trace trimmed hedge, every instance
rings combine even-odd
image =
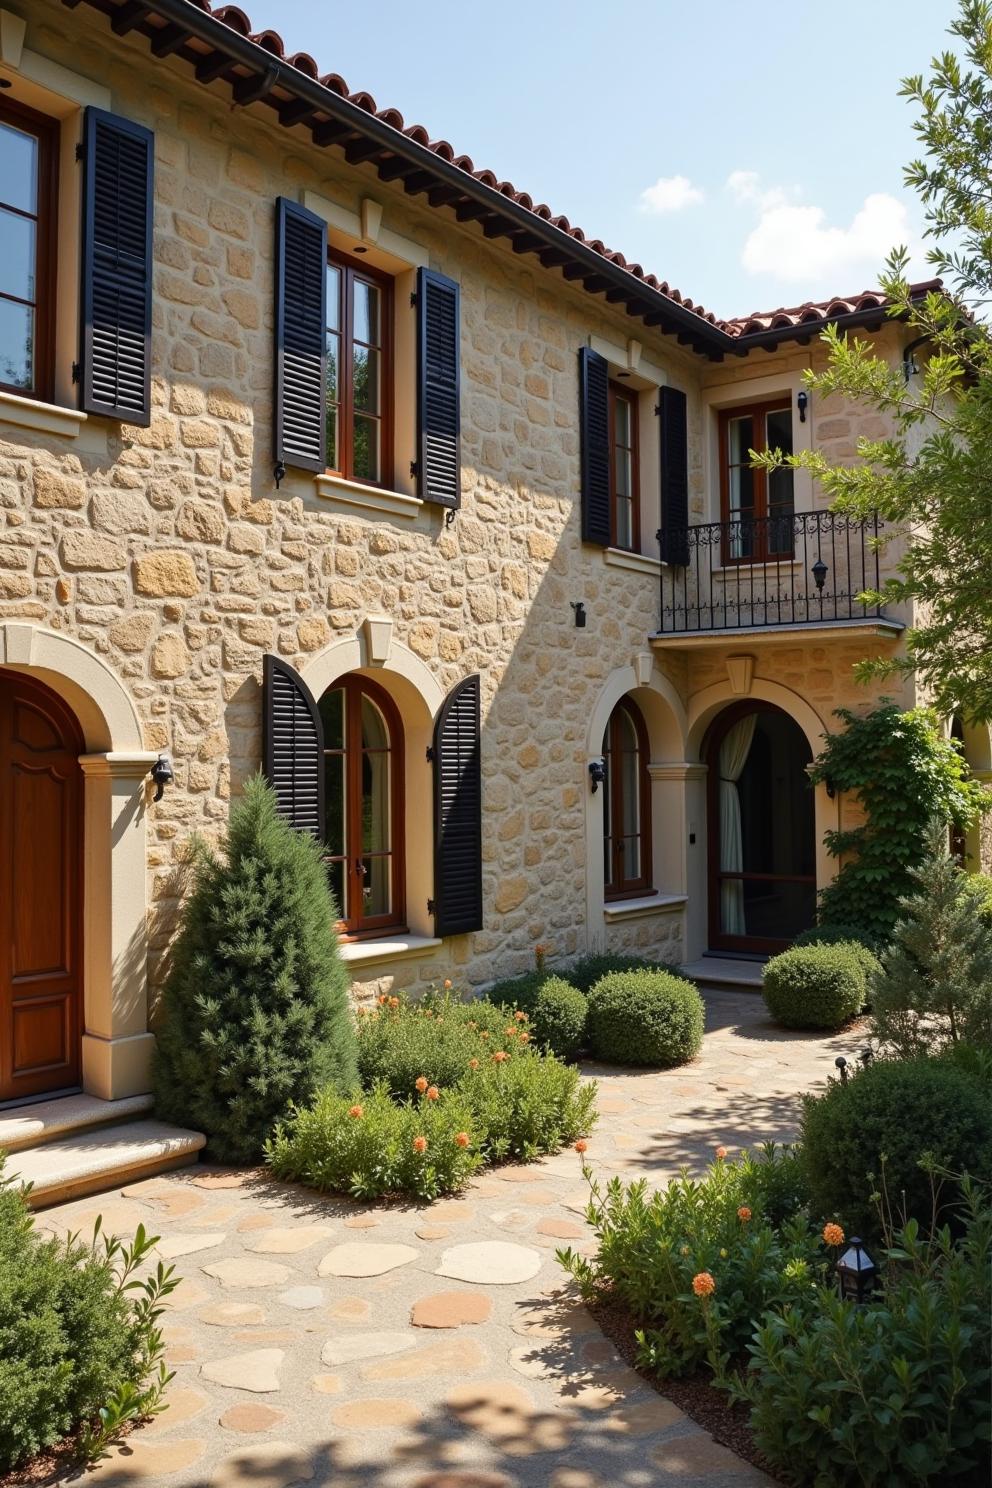
[[[863,960],[850,945],[810,945],[791,949],[772,959],[765,965],[762,991],[767,1006],[773,1018],[785,1027],[835,1030],[862,1011],[868,997],[868,980]]]
[[[929,1226],[933,1205],[930,1175],[919,1164],[927,1152],[950,1174],[985,1178],[992,1167],[992,1109],[986,1085],[948,1060],[923,1058],[905,1061],[876,1059],[844,1082],[832,1081],[824,1095],[805,1097],[800,1141],[810,1189],[812,1213],[821,1218],[838,1219],[857,1234],[875,1236],[879,1234],[879,1214],[870,1194],[883,1186],[898,1225],[903,1213]],[[959,1184],[950,1176],[939,1183],[941,1209],[936,1218],[943,1221],[959,1196]]]
[[[552,976],[545,980],[539,989],[529,1013],[531,1033],[535,1041],[563,1059],[574,1058],[585,1042],[588,1007],[587,997],[566,979]]]
[[[703,1037],[704,1011],[702,1000],[694,985],[669,971],[641,970],[612,973],[601,978],[590,991],[587,1033],[592,1054],[605,1062],[638,1066],[671,1067],[685,1063],[698,1053]]]

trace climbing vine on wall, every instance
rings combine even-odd
[[[843,860],[835,879],[821,894],[820,917],[822,923],[851,925],[872,938],[887,939],[897,918],[899,898],[913,891],[911,872],[926,856],[928,829],[933,821],[966,829],[990,803],[980,784],[970,778],[968,766],[954,743],[944,736],[936,713],[923,708],[902,712],[886,698],[866,716],[842,708],[835,711],[845,727],[829,737],[811,772],[813,780],[854,795],[864,810],[864,821],[852,829],[827,832],[824,843],[832,856]]]

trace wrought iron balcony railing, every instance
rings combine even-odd
[[[860,521],[829,512],[783,513],[761,518],[742,517],[728,522],[705,524],[659,534],[666,563],[661,574],[661,634],[702,632],[838,622],[881,617],[881,607],[862,603],[861,594],[879,588],[878,517]]]

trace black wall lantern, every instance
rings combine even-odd
[[[877,1267],[858,1237],[852,1236],[848,1248],[837,1262],[835,1269],[841,1298],[859,1304],[866,1304],[874,1293],[877,1277]]]
[[[587,623],[587,613],[585,607],[584,602],[570,602],[572,608],[574,613],[574,623],[576,628],[585,628]]]
[[[173,783],[175,777],[173,767],[168,755],[163,753],[158,758],[152,766],[150,772],[152,780],[157,788],[153,800],[158,803],[163,798],[165,786]]]
[[[800,423],[805,423],[809,399],[808,392],[804,389],[798,392],[797,397],[797,407],[799,414]]]
[[[605,764],[603,759],[599,758],[590,761],[588,766],[591,794],[597,793],[599,786],[605,782]]]
[[[828,572],[828,567],[820,555],[813,565],[811,570],[815,585],[818,593],[822,593]]]

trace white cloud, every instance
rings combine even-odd
[[[851,292],[874,280],[891,248],[914,238],[905,204],[885,193],[870,193],[847,226],[831,225],[823,208],[796,200],[798,194],[779,187],[764,188],[757,172],[740,170],[730,174],[725,188],[738,205],[755,209],[759,219],[746,238],[741,255],[742,266],[751,274],[773,276],[783,282],[801,284],[808,294]]]
[[[639,209],[644,212],[656,215],[680,211],[688,207],[701,203],[704,199],[704,193],[685,176],[678,174],[671,177],[660,177],[656,183],[642,191],[639,203]]]

